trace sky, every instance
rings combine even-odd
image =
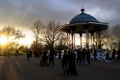
[[[75,16],[81,13],[80,10],[82,8],[82,4],[85,9],[85,13],[87,13],[93,16],[98,20],[102,22],[106,22],[109,23],[110,26],[116,25],[120,23],[120,14],[120,0],[0,0],[0,25],[10,25],[19,26],[25,28],[32,26],[34,21],[39,20],[41,20],[45,25],[48,21],[52,21],[50,20],[64,24],[69,23],[70,20]]]
[[[3,25],[8,26],[14,26],[18,28],[18,27],[25,31],[24,33],[26,33],[28,38],[32,38],[31,37],[29,30],[30,27],[34,25],[32,24],[37,20],[39,20],[45,24],[49,23],[47,22],[49,21],[53,21],[58,22],[62,25],[68,23],[72,18],[81,13],[82,3],[83,5],[84,10],[85,8],[85,13],[89,14],[93,16],[98,20],[101,22],[104,22],[109,23],[110,28],[112,26],[114,26],[120,24],[120,0],[0,0],[0,29]],[[27,39],[26,40],[27,42]]]

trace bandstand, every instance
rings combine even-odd
[[[84,11],[86,10],[82,8],[81,11],[82,12],[78,15],[72,18],[70,22],[68,23],[70,24],[66,24],[61,27],[60,30],[67,33],[67,38],[69,41],[71,37],[71,44],[70,42],[66,43],[69,45],[70,43],[72,48],[75,47],[75,34],[79,34],[80,36],[80,48],[84,47],[82,45],[82,37],[84,36],[82,36],[85,32],[86,38],[85,37],[86,41],[86,42],[85,44],[87,45],[84,45],[88,48],[89,48],[90,44],[89,46],[89,41],[91,41],[91,45],[94,45],[96,40],[96,47],[100,47],[101,45],[101,41],[98,39],[100,39],[101,31],[106,30],[108,27],[108,23],[98,21],[97,19],[90,15],[85,13]]]

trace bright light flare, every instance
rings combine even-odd
[[[6,36],[0,36],[0,44],[5,45],[7,44],[8,40]]]
[[[21,45],[22,45],[30,47],[33,41],[33,38],[29,37],[25,38],[27,37],[23,38],[22,38],[16,41]]]
[[[31,32],[28,31],[24,32],[25,36],[26,37],[21,38],[15,41],[18,43],[20,44],[18,45],[23,45],[29,47],[30,47],[34,40],[34,38]]]

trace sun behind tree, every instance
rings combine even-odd
[[[8,41],[6,36],[2,36],[4,35],[0,36],[0,44],[2,45],[6,45]]]
[[[6,54],[9,57],[8,51],[10,53],[9,51],[11,51],[10,49],[13,47],[14,47],[14,44],[15,44],[15,40],[19,39],[20,38],[24,37],[24,36],[20,30],[17,29],[15,27],[12,27],[12,26],[6,26],[6,27],[3,27],[3,29],[0,30],[0,46],[2,49],[5,55]],[[6,53],[7,53],[7,54]]]

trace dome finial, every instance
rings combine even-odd
[[[83,8],[82,7],[81,12],[84,13],[85,9]]]
[[[81,12],[84,13],[85,9],[83,7],[83,0],[82,1],[82,7]]]

